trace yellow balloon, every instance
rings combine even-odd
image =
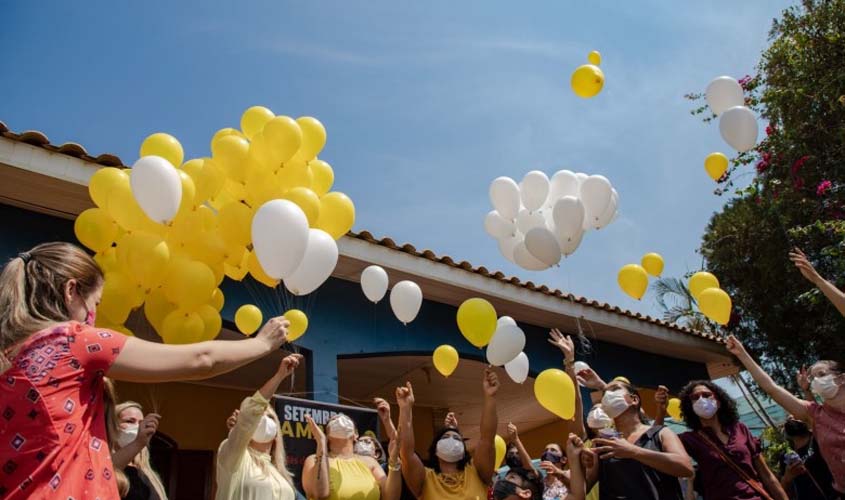
[[[77,238],[84,246],[96,252],[101,252],[111,247],[118,233],[118,226],[105,210],[100,208],[91,208],[80,213],[74,223],[74,231]]]
[[[290,323],[287,336],[287,342],[292,342],[304,335],[307,330],[309,322],[307,317],[304,312],[296,309],[292,309],[287,311],[284,316]]]
[[[255,252],[250,252],[248,259],[248,266],[250,274],[255,280],[270,288],[274,288],[279,284],[279,280],[273,278],[266,274],[256,256]]]
[[[163,282],[168,270],[170,259],[170,251],[166,241],[157,235],[140,231],[125,235],[120,241],[119,246],[121,263],[142,286],[146,290],[156,288]]]
[[[680,399],[676,398],[672,398],[668,400],[667,408],[667,412],[674,420],[681,421],[681,403]]]
[[[703,291],[710,288],[721,288],[718,279],[711,273],[702,271],[694,274],[689,280],[688,287],[692,296],[697,300],[698,300]]]
[[[351,198],[340,192],[331,192],[320,198],[320,206],[319,217],[314,227],[323,230],[337,240],[347,233],[353,227],[355,220],[355,208]]]
[[[284,194],[286,190],[281,186],[279,178],[267,169],[250,169],[246,181],[246,188],[247,200],[252,207],[259,207],[268,201],[281,198]]]
[[[168,344],[186,344],[198,342],[202,338],[205,328],[202,318],[198,313],[189,311],[182,309],[177,309],[168,314],[163,320],[161,336],[163,341]]]
[[[243,247],[251,243],[251,237],[252,211],[248,206],[243,203],[237,202],[232,202],[223,207],[218,214],[219,219],[220,233],[227,245],[239,246]],[[235,263],[236,264],[240,262],[240,255]]]
[[[708,288],[701,292],[697,300],[699,309],[706,317],[722,325],[727,325],[730,320],[732,305],[731,297],[725,292],[718,288]]]
[[[287,116],[276,116],[265,124],[262,132],[266,145],[274,152],[273,157],[276,162],[284,162],[291,158],[301,147],[303,140],[303,131],[298,122]]]
[[[167,160],[176,167],[180,166],[183,162],[184,154],[182,146],[176,138],[169,134],[163,133],[154,133],[146,138],[143,142],[140,149],[139,156],[141,157],[153,155],[161,157]]]
[[[112,167],[105,167],[96,171],[90,179],[88,188],[90,197],[98,207],[106,209],[109,195],[111,191],[121,184],[129,186],[129,176],[124,170]]]
[[[664,261],[661,255],[657,253],[649,253],[644,255],[641,261],[641,264],[648,274],[652,276],[659,277],[664,269]]]
[[[614,381],[621,381],[627,384],[631,385],[631,384],[630,380],[626,377],[622,376],[617,376],[612,379]]]
[[[248,160],[257,162],[264,168],[273,170],[281,164],[280,156],[275,149],[271,147],[263,132],[259,132],[250,140],[250,147],[248,155]]]
[[[459,355],[453,346],[443,344],[436,348],[433,353],[433,363],[435,367],[440,373],[446,377],[449,377],[455,370],[459,362]]]
[[[648,274],[641,266],[634,264],[629,264],[622,267],[618,274],[618,283],[621,289],[628,295],[635,299],[640,300],[646,292],[648,285]]]
[[[598,66],[601,64],[601,55],[599,51],[592,50],[588,55],[588,59],[589,63],[593,65]]]
[[[227,180],[224,184],[224,188],[213,198],[209,200],[209,204],[216,210],[220,210],[224,206],[229,203],[233,201],[241,201],[243,198],[236,198],[229,189],[225,188],[232,182]]]
[[[166,316],[178,307],[167,299],[162,291],[154,291],[147,295],[144,305],[144,314],[147,320],[159,334],[161,334],[163,322]]]
[[[245,111],[241,118],[241,129],[247,138],[251,139],[262,130],[266,123],[273,119],[275,115],[270,109],[262,106],[252,106]]]
[[[576,95],[583,98],[590,98],[595,96],[602,90],[604,83],[604,76],[602,71],[597,66],[590,64],[579,66],[573,73],[571,80],[571,86]]]
[[[129,231],[134,230],[144,229],[148,230],[158,224],[147,217],[135,199],[128,183],[124,184],[117,184],[109,193],[105,211],[125,230]]]
[[[276,172],[276,176],[280,185],[286,189],[292,189],[298,187],[310,188],[313,181],[313,175],[309,166],[304,162],[289,161],[283,164]]]
[[[457,322],[459,329],[464,337],[473,345],[480,348],[488,344],[492,338],[496,330],[497,324],[497,314],[495,309],[489,301],[479,298],[472,298],[463,302],[459,308],[457,314]]]
[[[504,460],[506,454],[507,448],[505,441],[502,437],[497,434],[494,439],[495,451],[495,465],[494,469],[500,468]]]
[[[97,263],[104,274],[110,272],[118,270],[118,264],[117,251],[115,247],[110,247],[103,251],[97,253],[94,257],[94,259]]]
[[[217,195],[223,187],[225,180],[225,176],[222,170],[209,158],[191,159],[182,166],[182,170],[189,174],[194,182],[195,192],[195,205],[199,205]]]
[[[163,286],[166,297],[172,302],[184,308],[189,309],[210,301],[212,293],[216,286],[215,274],[209,266],[201,262],[188,260],[174,259],[169,267],[166,281]]]
[[[137,300],[136,288],[130,279],[122,273],[118,272],[107,273],[105,277],[100,303],[97,308],[97,316],[102,315],[109,322],[116,325],[120,325],[124,323]]]
[[[334,173],[332,167],[326,162],[322,160],[316,159],[309,162],[309,165],[312,176],[311,188],[318,196],[322,196],[329,192],[334,182]]]
[[[534,384],[534,390],[537,401],[546,409],[552,413],[565,420],[569,420],[574,417],[575,407],[575,387],[570,377],[563,371],[559,369],[547,369],[540,373]]]
[[[253,304],[242,305],[236,312],[235,317],[235,323],[240,332],[246,335],[250,335],[256,331],[261,325],[263,321],[263,316],[261,310]]]
[[[186,243],[185,248],[193,259],[201,262],[211,267],[222,264],[225,259],[227,252],[226,242],[218,231],[201,232],[198,237],[193,241]]]
[[[213,291],[210,303],[218,312],[222,310],[225,301],[225,297],[222,291],[218,288]]]
[[[207,341],[212,340],[218,336],[222,328],[222,318],[219,312],[212,306],[208,304],[204,304],[197,308],[196,312],[202,320],[204,325],[204,329],[199,341]]]
[[[244,183],[227,179],[220,194],[227,193],[230,201],[242,201],[247,199],[246,187]],[[219,207],[225,206],[225,202]]]
[[[320,121],[315,118],[306,116],[300,117],[296,121],[299,125],[302,131],[302,144],[300,148],[300,153],[307,161],[317,156],[324,147],[326,140],[326,130]]]
[[[184,216],[201,203],[196,202],[196,191],[194,182],[191,176],[186,172],[182,170],[178,170],[182,187],[182,192],[180,204],[176,217]]]
[[[300,207],[306,216],[309,226],[314,226],[318,219],[320,211],[320,198],[310,189],[303,187],[296,187],[286,192],[283,198],[292,201]]]
[[[233,135],[226,135],[212,143],[212,158],[214,162],[222,168],[228,178],[237,182],[243,182],[245,177],[245,166],[249,150],[249,144],[246,139]]]
[[[715,152],[708,155],[705,159],[704,166],[707,173],[713,180],[719,180],[724,175],[728,168],[729,162],[727,156],[719,152]]]
[[[215,141],[223,137],[228,136],[234,136],[246,139],[246,136],[240,131],[236,129],[232,128],[224,128],[219,130],[213,135],[210,145],[213,145]]]

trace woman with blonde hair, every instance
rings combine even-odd
[[[116,448],[112,453],[112,458],[115,468],[124,472],[128,479],[130,487],[127,493],[120,498],[129,500],[167,500],[167,494],[160,477],[152,467],[150,461],[149,442],[157,430],[160,417],[154,413],[144,415],[142,406],[138,403],[133,401],[126,401],[115,406],[115,411],[118,429]]]
[[[276,373],[253,395],[243,400],[240,407],[228,420],[229,434],[219,447],[217,457],[217,500],[295,500],[295,493],[291,476],[286,467],[286,459],[279,420],[271,404],[272,398],[281,382],[295,370],[303,358],[301,354],[292,354],[283,359]]]
[[[237,341],[212,341],[183,345],[167,345],[146,341],[94,326],[96,309],[102,295],[103,273],[93,259],[77,246],[62,242],[40,244],[8,261],[0,275],[0,400],[6,402],[0,433],[0,468],[0,499],[21,500],[31,498],[119,498],[106,430],[103,378],[146,383],[210,378],[233,370],[276,351],[285,341],[288,323],[284,318],[272,318],[255,337]]]

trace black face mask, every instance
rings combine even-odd
[[[546,461],[554,463],[560,463],[562,459],[562,455],[552,451],[545,451],[541,456],[541,461]]]
[[[511,469],[520,468],[522,464],[521,460],[518,454],[514,454],[508,453],[506,456],[505,462]]]
[[[500,480],[495,483],[493,490],[493,498],[497,500],[505,499],[509,496],[517,494],[517,486],[513,483],[507,480]]]
[[[809,434],[809,429],[806,423],[798,420],[787,420],[784,426],[784,431],[786,435],[790,437],[805,436]]]

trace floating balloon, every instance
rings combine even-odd
[[[385,296],[388,286],[388,276],[385,270],[381,266],[371,265],[366,268],[362,273],[360,283],[366,297],[373,303],[377,303]]]
[[[508,177],[497,177],[491,184],[489,192],[490,199],[493,206],[502,217],[507,220],[516,218],[520,208],[520,188],[514,180]]]
[[[545,227],[546,221],[544,215],[539,211],[530,211],[523,207],[518,213],[516,220],[516,226],[519,232],[523,234],[527,234],[532,229],[539,227]]]
[[[560,241],[569,241],[578,237],[583,230],[585,222],[585,211],[584,206],[581,200],[574,196],[564,196],[555,203],[553,210],[553,217],[558,236]]]
[[[435,349],[432,356],[434,366],[440,373],[446,377],[449,377],[455,370],[459,362],[459,356],[457,351],[451,345],[441,345]]]
[[[146,215],[154,221],[163,224],[169,222],[176,214],[180,206],[182,195],[182,183],[178,172],[175,167],[162,157],[156,156],[145,156],[136,161],[132,168],[130,175],[130,183],[133,196]]]
[[[721,288],[718,280],[712,273],[702,271],[694,274],[689,280],[688,287],[692,296],[697,300],[698,300],[703,291],[710,288]]]
[[[732,147],[741,153],[753,149],[757,142],[758,132],[758,126],[756,118],[753,112],[748,108],[744,106],[735,106],[725,111],[720,117],[719,126],[720,132],[724,140]]]
[[[511,379],[515,382],[521,384],[527,379],[529,372],[529,361],[527,355],[523,352],[521,352],[511,361],[505,364],[505,370]]]
[[[120,185],[129,186],[129,178],[127,171],[112,167],[106,167],[98,170],[94,173],[89,182],[89,193],[91,198],[98,207],[105,209],[107,205],[109,194]]]
[[[568,256],[574,253],[580,245],[584,234],[582,229],[576,236],[566,239],[562,239],[560,234],[556,235],[560,246],[562,255]]]
[[[728,76],[721,76],[711,81],[708,85],[705,92],[706,101],[714,114],[718,116],[722,114],[729,109],[736,106],[742,106],[744,103],[744,97],[743,90],[739,83],[735,79]]]
[[[540,373],[534,384],[534,390],[537,401],[546,409],[560,418],[568,421],[574,417],[575,407],[575,387],[573,381],[564,371],[557,369],[547,369]]]
[[[417,284],[411,281],[405,280],[396,284],[391,291],[390,296],[390,304],[395,316],[404,324],[406,325],[415,319],[422,305],[422,294],[421,290]]]
[[[708,318],[722,325],[727,325],[730,320],[732,305],[731,297],[725,292],[718,288],[709,288],[702,291],[697,299],[699,310]]]
[[[708,175],[714,180],[719,180],[724,175],[728,168],[729,164],[728,158],[722,153],[718,152],[714,152],[707,156],[704,163],[705,169]]]
[[[576,95],[583,98],[590,98],[595,96],[602,90],[604,83],[604,74],[598,66],[591,64],[587,64],[579,67],[573,72],[571,79],[571,86]]]
[[[600,65],[601,61],[601,55],[599,51],[592,50],[588,55],[588,61],[592,64],[598,66]]]
[[[655,277],[659,277],[664,269],[664,261],[661,255],[656,253],[649,253],[644,255],[641,261],[641,264],[648,274]]]
[[[504,460],[506,453],[507,447],[504,439],[496,433],[494,440],[495,456],[495,464],[494,469],[500,468]]]
[[[497,325],[497,315],[494,307],[487,300],[479,298],[472,298],[464,301],[460,306],[457,312],[457,322],[459,329],[464,337],[473,345],[480,348],[488,344],[496,331]]]
[[[514,325],[505,325],[498,328],[490,341],[486,351],[486,357],[489,364],[496,366],[502,366],[513,360],[524,349],[526,341],[524,332],[518,327]]]
[[[245,138],[235,135],[227,135],[218,139],[212,143],[212,159],[226,174],[231,180],[241,184],[245,179],[246,175],[245,166],[249,151],[249,143]]]
[[[526,233],[525,238],[525,246],[529,254],[541,262],[547,267],[557,265],[561,259],[561,250],[555,235],[545,227],[535,227]]]
[[[175,167],[181,165],[184,157],[183,148],[177,139],[171,135],[164,133],[154,133],[147,137],[143,142],[140,149],[139,157],[156,156],[163,158]]]
[[[276,116],[267,122],[264,126],[261,132],[266,142],[270,148],[269,166],[276,169],[280,163],[288,161],[300,149],[303,139],[303,132],[299,123],[288,116]]]
[[[250,335],[256,331],[261,325],[263,321],[263,316],[261,310],[254,305],[249,304],[241,306],[236,312],[235,317],[235,323],[239,331],[245,335]]]
[[[516,264],[525,269],[531,271],[539,271],[547,269],[549,266],[534,257],[527,249],[525,242],[521,241],[514,247],[514,260]]]
[[[546,205],[552,209],[557,200],[566,196],[579,197],[579,183],[578,179],[574,173],[568,170],[560,170],[553,175],[550,181],[550,187]]]
[[[513,220],[504,219],[497,211],[494,210],[489,212],[485,218],[484,226],[487,233],[494,238],[498,239],[513,235],[516,231],[516,227]]]
[[[600,175],[593,175],[588,177],[581,183],[580,190],[581,200],[584,206],[585,216],[591,227],[599,228],[598,223],[611,201],[612,195],[612,187],[608,179]]]
[[[287,342],[292,342],[298,339],[306,333],[309,323],[308,319],[304,312],[296,309],[292,309],[285,312],[284,317],[288,320],[290,324],[288,328]]]
[[[91,208],[80,213],[74,223],[74,232],[78,240],[86,247],[96,252],[101,252],[106,250],[111,247],[118,234],[119,227],[103,208]]]
[[[275,117],[275,116],[271,110],[262,106],[252,106],[243,113],[240,124],[244,134],[248,139],[252,139],[256,134],[262,130],[265,124]]]
[[[590,367],[586,362],[580,361],[576,361],[573,365],[573,369],[576,374],[576,375],[582,372],[590,369]]]
[[[516,322],[512,317],[508,316],[501,316],[497,321],[497,329],[505,325],[508,325],[517,326]]]
[[[615,220],[617,214],[619,198],[617,191],[612,189],[610,202],[605,210],[595,223],[595,228],[599,230]],[[585,224],[588,222],[585,216]]]
[[[629,264],[622,267],[618,274],[618,282],[621,289],[628,295],[635,299],[640,300],[647,290],[648,284],[648,276],[644,268],[635,264]]]
[[[507,260],[513,263],[517,263],[514,255],[516,246],[523,242],[523,238],[522,234],[517,232],[518,233],[512,236],[507,236],[498,240],[498,247],[503,257]]]
[[[291,275],[299,266],[305,254],[309,238],[309,231],[307,219],[301,209],[294,203],[287,200],[271,200],[260,207],[253,218],[251,231],[254,251],[261,266],[268,276],[274,279],[283,279]]]
[[[302,143],[300,149],[299,154],[306,159],[311,159],[318,155],[325,145],[327,137],[326,130],[320,121],[313,117],[304,116],[297,118],[296,122],[300,127],[302,131]]]
[[[312,173],[312,177],[311,189],[319,196],[323,196],[329,192],[334,182],[334,173],[332,168],[327,162],[317,159],[310,161],[309,166]]]
[[[328,233],[335,239],[339,239],[353,228],[355,220],[355,208],[351,199],[343,193],[339,192],[330,192],[320,198],[319,217],[315,225],[316,228],[324,230]]]
[[[550,183],[546,174],[540,171],[535,170],[527,173],[524,177],[520,185],[520,194],[522,203],[528,210],[532,211],[537,210],[542,207],[546,200],[549,192]]]
[[[681,410],[681,403],[680,399],[676,398],[672,398],[668,400],[667,408],[667,412],[674,420],[678,421],[682,421]]]
[[[293,273],[284,280],[285,287],[295,295],[305,295],[314,291],[330,277],[336,266],[338,258],[338,250],[336,242],[330,235],[319,229],[310,229],[305,254],[298,267]]]

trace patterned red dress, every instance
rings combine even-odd
[[[74,322],[69,322],[54,326],[31,336],[12,360],[12,367],[0,375],[0,498],[7,500],[39,499],[62,500],[110,500],[119,498],[107,442],[104,414],[103,376],[119,354],[127,338],[119,333]]]

